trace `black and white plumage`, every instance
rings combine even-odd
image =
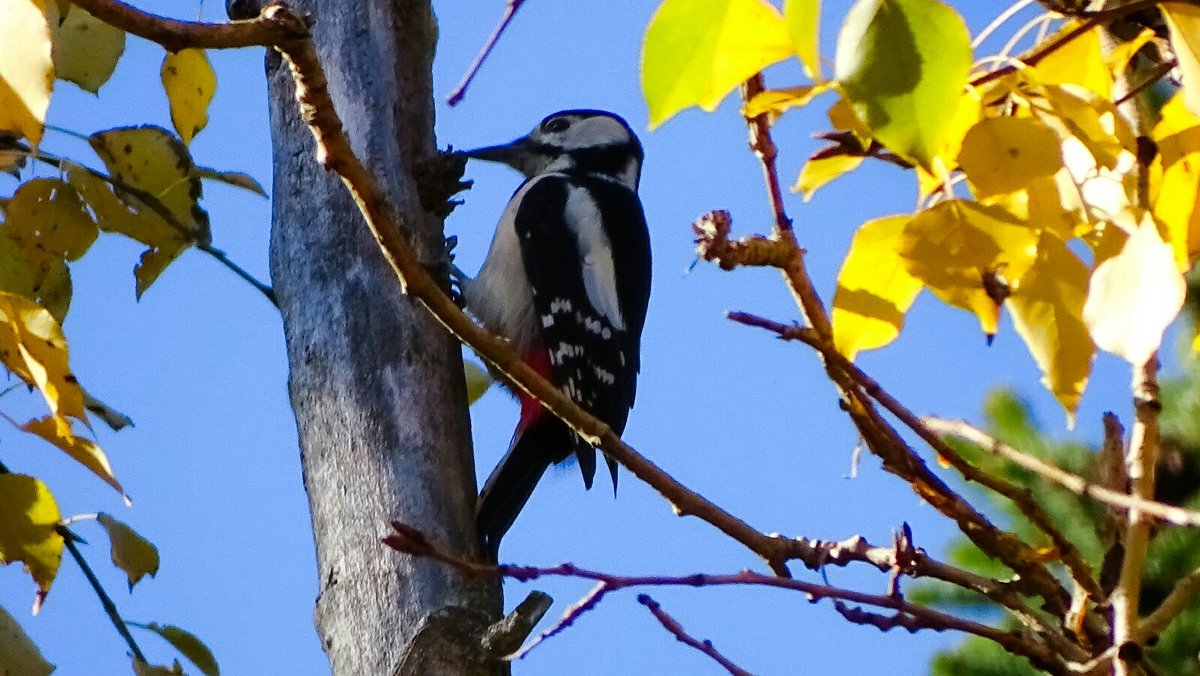
[[[530,134],[511,143],[467,152],[468,157],[505,163],[523,173],[527,180],[516,190],[500,220],[489,253],[476,279],[462,282],[466,307],[489,329],[507,338],[526,361],[576,402],[621,434],[634,401],[640,361],[639,346],[649,297],[651,266],[649,236],[638,192],[643,149],[627,123],[615,114],[591,110],[568,110],[546,117]],[[576,456],[587,488],[591,488],[596,468],[596,450],[529,397],[520,392],[521,414],[509,451],[483,486],[477,513],[477,526],[488,552],[495,558],[500,542],[548,466]],[[616,490],[617,465],[606,458]]]

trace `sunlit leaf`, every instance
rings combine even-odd
[[[250,175],[243,172],[231,171],[220,171],[205,167],[199,167],[198,171],[201,178],[220,182],[253,192],[264,197],[268,197],[267,193],[260,183]]]
[[[56,78],[73,82],[86,91],[97,93],[101,86],[110,78],[125,47],[125,32],[97,19],[81,7],[74,6],[66,15],[55,40],[53,58]]]
[[[784,15],[787,26],[796,54],[803,65],[805,73],[809,78],[818,81],[823,79],[819,53],[819,36],[821,0],[784,0]]]
[[[90,440],[75,434],[69,421],[59,416],[51,416],[31,421],[23,425],[22,429],[38,436],[58,447],[95,474],[118,491],[123,493],[123,489],[114,474],[106,455],[99,446]]]
[[[32,641],[19,624],[4,608],[0,606],[0,673],[9,676],[47,676],[53,672],[56,667],[46,661],[37,645]]]
[[[1189,269],[1191,258],[1200,251],[1200,146],[1200,121],[1187,110],[1183,97],[1177,93],[1161,110],[1161,117],[1152,134],[1159,150],[1151,175],[1153,213],[1166,226],[1178,269],[1182,272]]]
[[[17,376],[40,391],[53,415],[67,416],[82,420],[86,419],[81,388],[70,370],[66,340],[58,323],[48,311],[27,298],[7,292],[0,292],[0,360]]]
[[[805,202],[810,200],[816,191],[833,180],[858,167],[864,160],[864,156],[854,155],[835,155],[825,158],[811,159],[803,166],[795,184],[791,188],[791,192],[801,192]]]
[[[1132,219],[1135,223],[1124,246],[1118,254],[1099,264],[1092,274],[1083,316],[1095,343],[1103,350],[1122,357],[1136,368],[1140,368],[1160,346],[1164,332],[1182,308],[1186,285],[1176,266],[1171,246],[1162,239],[1157,226],[1150,214],[1133,214]]]
[[[126,573],[130,590],[146,575],[155,576],[159,567],[159,555],[156,547],[125,524],[105,513],[99,513],[96,519],[107,531],[111,544],[111,557],[114,565]]]
[[[91,136],[90,142],[104,161],[116,184],[116,195],[139,216],[135,221],[127,221],[126,225],[137,227],[136,232],[125,232],[152,247],[143,254],[135,273],[139,298],[164,269],[193,242],[208,244],[211,240],[207,213],[197,204],[201,194],[201,180],[185,145],[167,131],[157,127],[140,127],[108,130]]]
[[[73,261],[81,257],[99,236],[97,226],[85,209],[75,188],[59,179],[40,178],[28,181],[19,187],[5,208],[6,222],[0,225],[0,231],[25,248],[36,249]]]
[[[766,113],[771,115],[772,121],[790,108],[807,106],[816,96],[829,90],[831,85],[825,84],[810,85],[778,89],[764,90],[749,100],[743,107],[743,114],[747,117],[754,117]]]
[[[215,93],[216,78],[204,50],[194,49],[186,49],[176,52],[168,52],[161,66],[161,79],[169,101],[173,125],[185,143],[189,143],[207,124],[207,109]]]
[[[657,127],[678,112],[694,105],[711,112],[733,88],[768,66],[791,56],[793,49],[786,24],[778,9],[765,0],[664,0],[650,21],[643,44],[641,76],[642,88],[649,110],[651,128]]]
[[[1112,76],[1102,48],[1100,33],[1104,29],[1098,26],[1068,41],[1037,63],[1033,70],[1033,77],[1041,84],[1072,84],[1084,87],[1103,97],[1110,97],[1113,83]],[[1074,22],[1068,22],[1053,36],[1047,38],[1046,43],[1052,42],[1077,28],[1078,24]]]
[[[62,557],[63,539],[55,530],[61,519],[56,501],[46,485],[35,477],[9,473],[0,475],[0,563],[10,564],[18,561],[24,564],[39,589],[34,605],[36,613],[55,579]]]
[[[11,131],[29,140],[34,148],[40,142],[54,80],[54,70],[52,60],[52,43],[58,23],[58,6],[46,0],[0,0],[0,68],[0,131]]]
[[[1104,58],[1111,74],[1116,77],[1123,76],[1127,67],[1134,56],[1148,43],[1156,38],[1156,34],[1153,28],[1145,28],[1131,40],[1116,42]]]
[[[884,146],[904,158],[929,167],[952,127],[951,123],[957,115],[972,60],[969,34],[962,19],[956,12],[937,0],[858,0],[849,12],[839,34],[835,65],[836,77],[857,114]]]
[[[494,381],[488,372],[482,367],[476,363],[471,361],[464,361],[464,371],[466,383],[468,405],[472,404],[484,395],[491,386]]]
[[[1058,401],[1072,422],[1089,376],[1095,349],[1082,316],[1088,281],[1088,269],[1058,236],[1046,232],[1040,238],[1036,262],[1021,279],[1008,304],[1013,317],[1015,329],[1025,343],[1042,373],[1042,382]]]
[[[984,333],[990,336],[997,332],[1001,299],[990,286],[1000,282],[1016,283],[1035,261],[1037,233],[1001,209],[961,200],[952,200],[940,203],[918,214],[909,222],[902,235],[899,251],[905,262],[905,268],[945,302],[976,314]]]
[[[1158,5],[1166,21],[1182,78],[1183,87],[1182,92],[1184,104],[1193,115],[1200,117],[1200,7],[1189,4],[1171,2]]]
[[[875,349],[888,344],[898,336],[903,326],[904,317],[922,287],[922,283],[907,272],[897,252],[904,229],[911,219],[911,214],[886,217],[867,222],[856,232],[839,274],[832,314],[834,340],[838,351],[852,361],[860,351]]]
[[[167,641],[177,650],[191,661],[206,676],[219,676],[220,671],[217,661],[208,647],[193,634],[173,625],[160,625],[156,623],[144,624],[130,623],[156,633]]]
[[[1052,176],[1062,165],[1058,135],[1037,121],[1029,118],[1001,117],[979,121],[965,136],[958,160],[978,197],[1012,192],[1021,189],[1037,178]]]

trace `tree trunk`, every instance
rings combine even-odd
[[[479,637],[499,611],[499,588],[496,582],[468,578],[437,563],[396,554],[381,544],[391,519],[405,521],[459,552],[476,552],[473,516],[476,491],[459,345],[430,316],[404,296],[341,182],[314,162],[314,141],[299,118],[290,75],[274,54],[267,59],[275,161],[271,271],[283,317],[290,368],[290,394],[298,426],[305,481],[311,508],[321,581],[314,618],[335,675],[498,673],[479,648]],[[422,211],[411,170],[416,162],[435,153],[431,69],[437,30],[428,0],[367,0],[361,3],[299,2],[314,18],[313,34],[328,77],[330,91],[357,153],[383,184],[419,256],[433,262],[443,253],[441,220]]]

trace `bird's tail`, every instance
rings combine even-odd
[[[530,497],[536,485],[549,465],[562,460],[580,443],[573,432],[559,420],[547,415],[518,431],[507,453],[488,478],[481,492],[476,515],[476,526],[486,551],[493,561],[497,559],[500,542]]]

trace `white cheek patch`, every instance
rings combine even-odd
[[[573,188],[569,193],[566,206],[566,222],[575,235],[583,265],[583,280],[586,294],[593,307],[617,330],[624,330],[625,326],[617,293],[615,270],[612,254],[612,249],[602,223],[602,218],[598,208],[588,192],[581,188]]]

